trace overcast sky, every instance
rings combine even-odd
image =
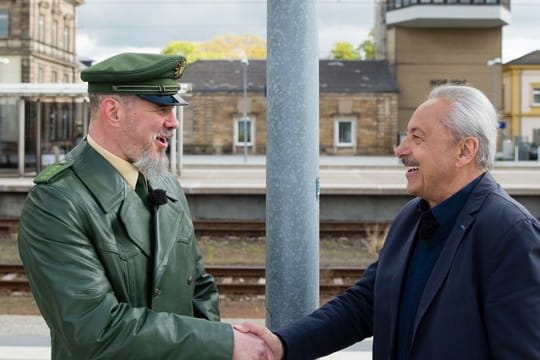
[[[216,36],[228,34],[257,34],[266,39],[266,0],[85,0],[84,5],[78,7],[77,55],[99,61],[113,54],[126,51],[159,52],[170,40],[206,41]],[[335,42],[346,41],[356,46],[366,39],[369,31],[374,25],[374,4],[376,0],[318,0],[319,54],[321,58],[327,58]],[[538,37],[540,33],[540,0],[511,0],[511,23],[503,28],[503,46],[502,61],[506,62],[540,48]]]

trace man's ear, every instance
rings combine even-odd
[[[475,158],[478,152],[479,142],[477,138],[469,136],[462,139],[459,143],[459,150],[457,162],[458,168],[469,164],[475,161]]]
[[[123,109],[121,103],[116,99],[112,97],[107,97],[102,101],[100,109],[101,114],[101,118],[105,120],[109,125],[113,127],[117,127],[120,125],[119,122],[121,115]]]

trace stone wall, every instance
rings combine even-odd
[[[320,153],[328,155],[390,155],[397,140],[397,93],[321,93],[319,108],[320,124],[319,131]],[[241,92],[217,92],[199,93],[194,93],[183,96],[190,104],[184,108],[183,130],[184,154],[228,154],[243,153],[243,146],[234,146],[234,119],[242,116],[244,110]],[[247,114],[254,119],[255,129],[254,146],[248,148],[248,154],[266,154],[266,100],[263,93],[248,93]],[[356,125],[355,146],[347,147],[336,147],[334,137],[336,116],[345,116],[355,120]]]

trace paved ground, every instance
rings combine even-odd
[[[395,157],[339,156],[320,156],[319,161],[319,171],[321,191],[328,194],[406,194],[405,189],[406,181],[405,176],[406,168],[399,163]],[[192,156],[183,157],[182,165],[179,178],[186,193],[264,193],[266,185],[266,171],[265,166],[266,160],[264,156],[249,156],[244,164],[242,156],[235,155],[223,156]],[[540,161],[498,161],[491,172],[494,176],[511,195],[526,194],[540,195]],[[19,177],[0,174],[0,191],[26,192],[33,186],[31,177]]]
[[[41,316],[17,315],[0,315],[0,360],[46,360],[50,359],[50,340],[48,328]],[[371,339],[366,340],[350,348],[332,355],[322,358],[326,360],[364,360],[371,359]],[[244,321],[244,319],[224,319],[225,322],[235,323]],[[264,320],[261,319],[249,320],[263,324]]]

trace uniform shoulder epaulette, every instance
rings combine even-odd
[[[64,159],[45,168],[38,174],[34,180],[34,183],[37,184],[50,183],[54,177],[73,165],[74,161],[73,159]]]

